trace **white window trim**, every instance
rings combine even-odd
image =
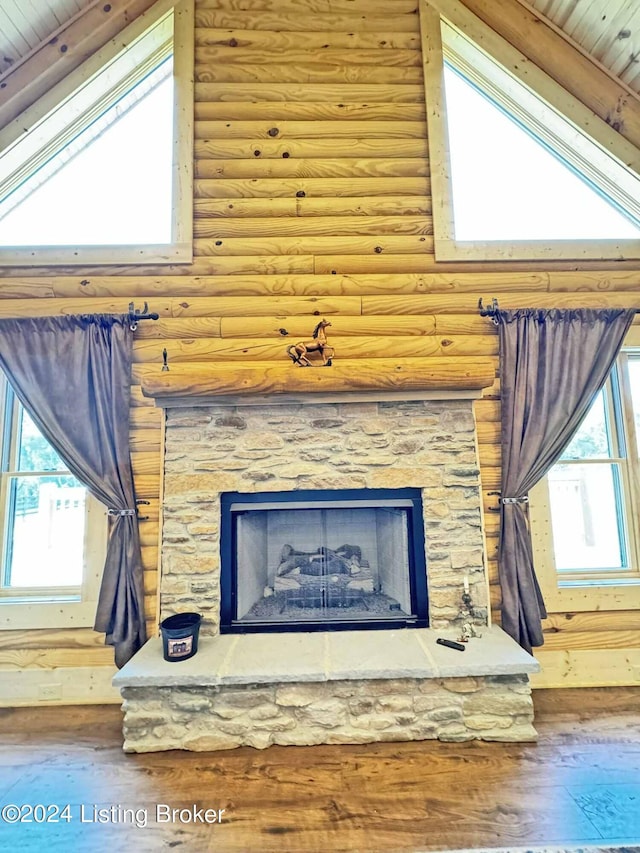
[[[40,123],[70,97],[84,81],[91,81],[104,69],[125,65],[137,56],[136,47],[143,33],[152,28],[160,50],[167,36],[167,24],[173,31],[174,119],[173,166],[172,238],[170,243],[133,245],[1,247],[0,266],[81,266],[103,264],[159,264],[190,263],[193,259],[192,231],[193,129],[194,0],[159,0],[156,4],[126,29],[120,38],[112,40],[104,47],[0,132],[0,151],[8,149],[27,134],[37,134]],[[127,59],[128,50],[122,51],[123,42],[133,48],[131,58]]]
[[[548,482],[546,476],[529,492],[529,516],[535,569],[548,612],[627,610],[640,608],[640,556],[637,552],[640,544],[637,540],[630,542],[630,555],[635,562],[628,578],[596,579],[585,579],[583,583],[572,586],[559,586],[559,577],[555,566]],[[625,340],[624,348],[640,347],[640,327],[632,327]],[[637,508],[633,506],[633,493],[627,496],[631,502],[629,512],[637,512]],[[635,437],[628,434],[629,443]]]
[[[587,140],[599,147],[604,157],[614,157],[618,166],[627,171],[632,183],[640,173],[640,151],[580,103],[461,4],[450,0],[419,0],[428,128],[433,209],[435,257],[438,262],[468,261],[640,259],[640,240],[466,241],[456,241],[455,233],[444,81],[444,57],[457,55],[469,70],[484,56],[482,75],[495,75],[493,93],[501,92],[504,80],[510,78],[530,89],[533,100],[540,99],[574,126],[576,132],[565,142],[563,153],[575,148],[576,162],[590,161],[592,165],[588,177],[594,179],[594,166],[600,184],[610,185],[612,199],[622,201],[602,167],[580,151],[579,139]],[[507,71],[501,71],[495,63],[500,63]]]

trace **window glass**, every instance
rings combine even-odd
[[[556,568],[557,572],[619,570],[629,565],[624,529],[623,499],[619,465],[606,463],[589,464],[558,464],[551,469],[548,477]]]
[[[636,456],[626,451],[631,445],[626,430],[631,424],[631,408],[634,400],[640,400],[640,358],[622,353],[605,385],[595,397],[585,419],[559,462],[549,472],[546,479],[548,499],[548,522],[551,526],[552,558],[556,581],[561,587],[595,579],[607,584],[621,579],[629,580],[638,575],[637,545],[638,523],[635,512]]]
[[[445,68],[446,104],[451,165],[455,239],[461,241],[520,241],[608,239],[639,239],[640,229],[567,164],[448,64]]]
[[[149,91],[139,96],[129,93],[128,105],[118,102],[100,117],[98,131],[95,122],[73,140],[70,150],[64,150],[28,179],[0,204],[0,223],[1,243],[6,246],[107,245],[168,244],[172,239],[173,85],[170,59],[156,72],[157,80]]]
[[[578,459],[591,459],[606,458],[614,456],[611,445],[611,432],[605,406],[605,392],[603,388],[596,397],[586,417],[577,433],[562,455],[561,460]]]
[[[628,372],[632,399],[633,415],[635,423],[635,427],[637,448],[637,456],[640,456],[640,356],[631,356],[628,360]]]
[[[93,625],[107,546],[106,510],[69,471],[59,456],[42,435],[29,415],[25,412],[0,371],[0,630],[24,630],[39,628],[89,627]]]
[[[16,399],[7,385],[4,446],[0,455],[3,460],[0,518],[1,548],[0,593],[6,597],[15,592],[22,597],[29,594],[29,588],[34,588],[34,593],[42,597],[49,587],[52,598],[68,589],[70,594],[78,594],[85,570],[85,537],[87,521],[88,491],[68,470],[59,456],[42,435],[31,418]]]
[[[4,586],[9,588],[78,586],[82,583],[86,489],[71,475],[61,475],[54,477],[16,477],[10,479],[8,491],[8,546],[6,550],[4,573]]]
[[[20,406],[19,410],[17,434],[18,452],[18,463],[17,470],[21,472],[38,472],[66,470],[66,466],[57,453],[41,434],[28,414]]]

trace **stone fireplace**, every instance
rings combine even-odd
[[[165,447],[164,510],[161,595],[161,619],[183,610],[196,610],[204,615],[204,634],[218,634],[220,622],[220,567],[221,494],[230,493],[306,493],[332,492],[337,500],[348,491],[415,489],[421,494],[423,539],[427,565],[430,626],[437,628],[455,627],[465,576],[481,621],[486,621],[488,593],[484,567],[481,504],[472,399],[241,405],[216,405],[167,408]]]
[[[537,663],[496,627],[490,627],[473,400],[477,392],[430,392],[406,394],[337,394],[323,397],[251,399],[162,400],[166,413],[160,618],[193,610],[203,615],[199,654],[177,665],[163,661],[159,640],[154,639],[115,677],[125,700],[125,750],[138,751],[176,748],[213,749],[250,745],[368,742],[378,740],[465,739],[528,740],[535,738],[527,673],[538,670]],[[462,652],[435,644],[438,636],[456,640],[460,632],[462,595],[466,586],[471,594],[477,637]]]

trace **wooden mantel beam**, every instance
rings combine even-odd
[[[495,377],[494,361],[489,358],[464,359],[431,357],[394,359],[388,358],[342,360],[332,366],[300,368],[291,364],[255,363],[250,366],[226,365],[173,365],[168,372],[163,372],[156,365],[147,369],[141,379],[142,394],[157,399],[160,405],[169,398],[235,396],[270,394],[380,391],[479,390],[493,384]]]
[[[533,9],[520,0],[459,0],[460,4],[466,7],[563,87],[636,147],[640,148],[640,98],[622,81],[611,76],[608,71]]]
[[[0,129],[4,128],[50,89],[110,41],[115,38],[130,24],[154,5],[157,0],[112,0],[108,4],[101,0],[96,0],[92,4],[68,21],[22,59],[0,75]]]

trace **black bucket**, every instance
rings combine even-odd
[[[199,613],[188,612],[174,615],[163,620],[160,625],[162,635],[164,660],[169,661],[175,661],[186,660],[197,653],[199,629],[202,617]]]

